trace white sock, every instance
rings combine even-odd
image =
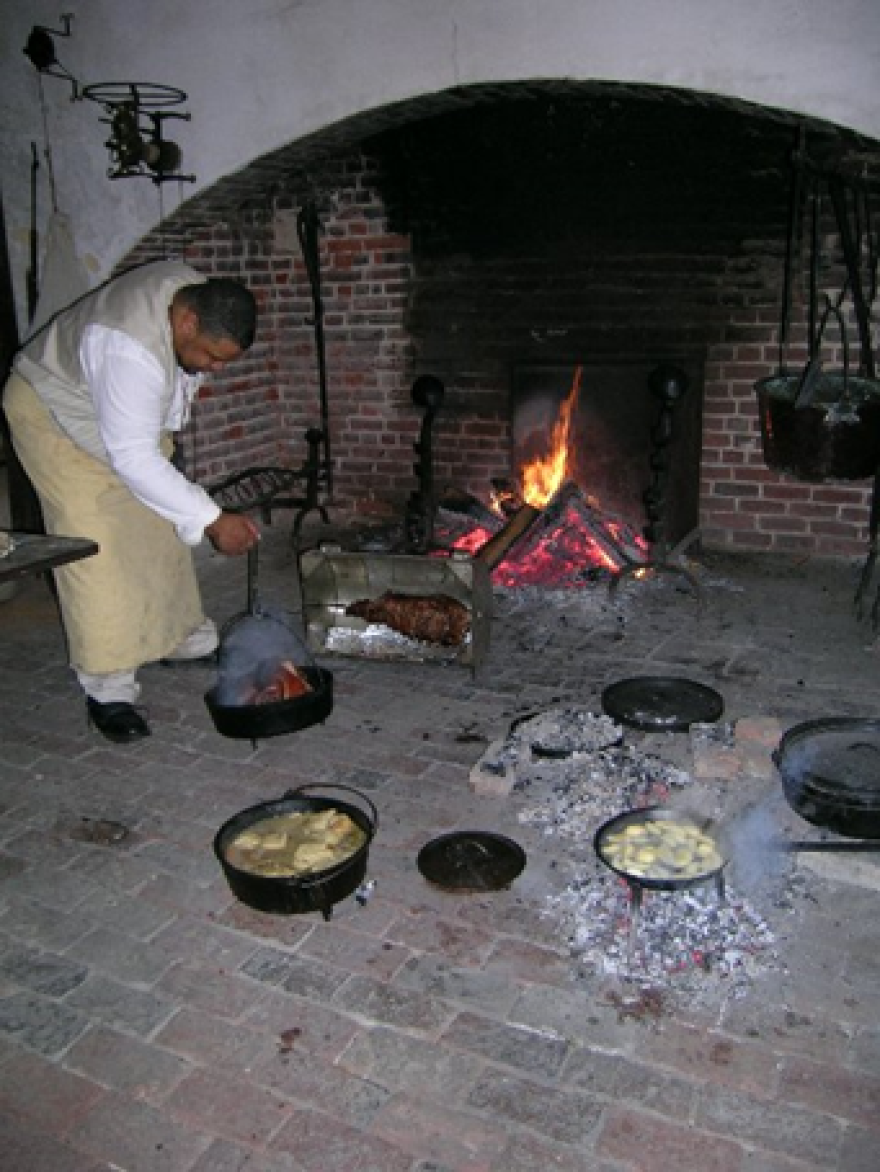
[[[74,668],[75,673],[86,695],[102,704],[117,702],[133,704],[138,698],[141,690],[134,671],[130,671],[102,674],[90,674]]]
[[[166,659],[179,660],[197,659],[210,654],[217,648],[219,641],[216,625],[212,619],[206,619],[165,657]]]

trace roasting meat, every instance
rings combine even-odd
[[[388,591],[375,599],[354,601],[347,608],[346,613],[373,623],[381,623],[410,638],[424,642],[446,646],[457,646],[462,644],[470,628],[470,611],[464,604],[446,594],[424,595],[408,595]]]

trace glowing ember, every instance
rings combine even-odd
[[[536,507],[544,507],[556,493],[565,481],[568,461],[569,441],[573,414],[578,400],[581,385],[582,367],[578,366],[575,372],[572,388],[562,405],[552,430],[548,455],[537,458],[522,469],[522,497],[527,503]]]
[[[491,541],[485,555],[494,584],[509,588],[534,585],[561,586],[575,585],[598,572],[617,574],[626,567],[645,561],[647,545],[627,521],[607,514],[572,481],[567,480],[574,416],[582,384],[582,366],[576,368],[570,391],[560,408],[550,434],[546,455],[536,457],[522,468],[519,504],[514,493],[493,488],[489,506],[478,525],[474,520],[465,533],[450,533],[446,546],[475,556]],[[494,513],[502,519],[498,529],[485,513]]]
[[[592,533],[586,528],[575,510],[567,507],[556,525],[539,533],[536,540],[524,542],[525,548],[517,551],[497,567],[492,576],[493,582],[508,588],[529,585],[559,586],[580,580],[600,569],[613,573],[619,572],[624,558],[614,558],[602,540],[602,534]]]
[[[564,486],[521,539],[512,544],[505,557],[491,572],[494,585],[509,588],[531,585],[558,587],[574,586],[599,573],[618,573],[625,565],[645,559],[646,543],[624,520],[604,514],[573,484]],[[482,526],[471,523],[466,533],[448,535],[448,547],[475,554],[495,535]]]
[[[452,543],[452,548],[458,551],[462,551],[471,554],[475,554],[489,539],[493,535],[488,530],[481,526],[477,526],[469,532],[456,539]]]

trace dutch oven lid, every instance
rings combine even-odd
[[[492,891],[507,887],[524,869],[526,862],[525,852],[515,841],[495,833],[469,830],[450,833],[432,840],[420,850],[417,861],[418,868],[426,879],[449,891]]]
[[[625,679],[606,687],[602,695],[602,710],[613,719],[625,725],[647,731],[682,731],[697,723],[713,723],[720,718],[724,710],[723,699],[717,692],[707,686],[686,678],[658,676],[642,676]]]
[[[806,722],[790,729],[782,738],[776,757],[776,764],[785,779],[792,783],[809,785],[814,791],[821,790],[838,799],[844,798],[880,808],[880,720],[839,717]]]

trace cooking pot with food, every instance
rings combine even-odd
[[[271,677],[257,702],[231,702],[221,685],[217,684],[205,693],[204,700],[215,727],[221,735],[235,739],[249,739],[253,742],[267,738],[300,731],[326,720],[333,708],[333,677],[330,671],[316,665],[297,667],[297,675],[308,686],[286,695],[284,677],[290,674],[285,664],[273,664]]]
[[[356,797],[362,805],[305,792],[316,787],[305,786],[287,791],[282,798],[246,808],[227,821],[216,834],[212,847],[233,894],[242,902],[259,911],[277,914],[299,914],[319,911],[327,921],[331,918],[333,905],[351,895],[364,881],[370,844],[378,829],[378,813],[372,801],[358,790],[342,785],[323,785],[318,788],[344,791]]]
[[[248,551],[247,611],[226,621],[220,633],[217,682],[203,697],[217,732],[226,737],[251,740],[255,747],[258,740],[299,731],[326,720],[333,708],[333,678],[331,672],[317,665],[289,618],[282,611],[265,609],[260,600],[258,582],[258,551],[256,545]]]
[[[693,818],[662,807],[653,806],[620,814],[601,825],[594,836],[594,849],[602,862],[633,887],[670,891],[688,889],[714,880],[718,884],[727,861],[717,843],[709,821],[699,822]]]

